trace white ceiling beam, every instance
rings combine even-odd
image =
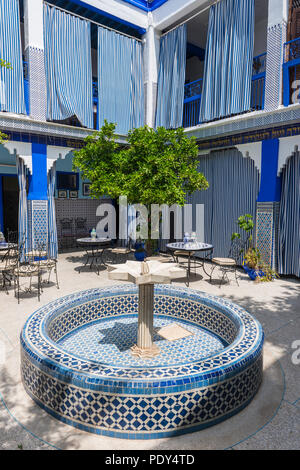
[[[86,4],[103,11],[120,19],[138,26],[142,28],[147,29],[148,23],[147,12],[135,7],[120,0],[81,0]]]
[[[200,10],[209,6],[215,2],[215,0],[187,0],[183,2],[182,0],[170,0],[159,8],[152,12],[153,20],[153,26],[158,30],[162,31],[180,21],[185,17],[194,13],[198,10]]]

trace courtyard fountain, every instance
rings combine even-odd
[[[244,309],[221,298],[198,291],[170,284],[172,280],[185,276],[186,272],[175,264],[150,261],[145,263],[133,262],[109,266],[109,278],[130,283],[74,293],[54,301],[36,311],[27,321],[21,333],[21,361],[22,381],[27,392],[37,404],[58,420],[89,432],[126,439],[148,439],[168,437],[199,430],[217,424],[240,411],[249,404],[259,389],[262,379],[262,362],[263,332],[259,323]]]
[[[154,284],[166,284],[170,283],[172,279],[186,276],[185,270],[172,263],[162,263],[158,261],[145,261],[141,262],[128,261],[124,264],[114,265],[109,265],[109,278],[115,280],[124,280],[132,282],[138,285],[139,292],[138,311],[138,331],[137,344],[131,348],[132,354],[141,357],[146,357],[150,358],[158,355],[160,351],[158,346],[153,342],[154,296]]]

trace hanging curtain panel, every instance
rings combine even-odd
[[[23,69],[22,50],[20,28],[19,0],[0,0],[0,58],[4,61],[10,63],[12,68],[0,67],[0,111],[5,111],[20,114],[26,114],[24,91],[24,80]]]
[[[200,109],[200,123],[244,112],[250,110],[251,102],[252,69],[253,59],[255,14],[254,7],[254,0],[222,0],[211,7],[210,12],[203,80],[202,99]]]
[[[282,192],[279,223],[279,265],[278,269],[280,274],[300,276],[300,152],[296,152],[289,160],[283,171]]]
[[[17,156],[16,161],[17,173],[18,177],[19,189],[19,212],[18,219],[19,245],[21,249],[21,261],[25,261],[25,255],[28,251],[28,216],[27,203],[26,180],[27,171],[23,160]]]
[[[187,35],[187,30],[186,25],[182,25],[164,36],[161,40],[160,47],[158,84],[157,109],[156,114],[156,127],[162,126],[168,128],[177,128],[182,126],[183,122],[184,92],[186,61]]]
[[[206,156],[200,157],[199,164],[199,171],[204,174],[210,185],[209,190],[197,192],[187,199],[189,203],[204,205],[204,225],[205,243],[211,243],[214,247],[214,256],[227,257],[229,252],[231,241],[231,236],[233,232],[238,232],[238,227],[236,223],[239,216],[247,214],[251,214],[255,220],[256,208],[256,202],[259,190],[259,172],[255,166],[254,161],[249,158],[245,158],[235,149],[229,149],[224,151],[212,152]]]
[[[44,5],[44,35],[45,57],[45,65],[47,81],[47,119],[60,121],[73,116],[77,117],[82,126],[89,128],[93,128],[93,103],[92,80],[91,45],[91,35],[89,22],[46,5]]]
[[[99,102],[98,123],[98,128],[102,127],[105,119],[109,122],[117,123],[116,132],[122,135],[126,135],[130,129],[141,127],[144,123],[143,69],[142,64],[142,45],[139,41],[100,27],[98,27],[98,98]]]
[[[57,227],[56,222],[55,200],[54,198],[55,194],[56,176],[56,162],[53,166],[49,171],[48,176],[48,222],[49,244],[49,251],[51,259],[57,259],[58,253]]]

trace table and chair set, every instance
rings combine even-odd
[[[59,290],[59,284],[57,268],[57,257],[53,255],[54,251],[52,243],[43,234],[40,238],[40,241],[36,242],[34,247],[28,249],[25,237],[25,233],[21,238],[17,232],[8,232],[7,241],[0,242],[0,275],[2,279],[2,286],[7,295],[9,292],[8,287],[14,286],[14,295],[20,303],[20,292],[32,293],[35,289],[39,301],[42,292],[44,283],[50,284],[51,273],[54,273],[56,286]],[[23,283],[24,280],[28,280],[25,287]],[[43,279],[45,275],[48,279]]]
[[[14,292],[19,304],[21,291],[30,292],[36,289],[39,301],[43,290],[44,282],[50,283],[51,274],[54,273],[56,287],[59,288],[57,265],[57,257],[50,255],[54,252],[50,242],[41,241],[35,245],[34,249],[26,250],[25,235],[19,241],[18,232],[8,234],[7,242],[0,242],[0,274],[4,291],[8,294],[8,286],[14,285]],[[238,285],[237,271],[245,245],[239,238],[231,242],[228,258],[221,258],[213,257],[214,245],[198,242],[177,242],[167,244],[167,256],[163,259],[170,260],[185,268],[187,273],[186,283],[189,287],[193,274],[197,276],[197,269],[201,268],[212,283],[214,274],[217,267],[221,275],[219,287],[225,280],[229,281],[228,273],[232,272]],[[102,266],[107,269],[106,252],[114,254],[118,263],[127,261],[134,250],[132,244],[125,247],[113,245],[113,241],[109,238],[98,238],[94,236],[86,236],[76,239],[76,246],[83,249],[86,253],[83,264],[77,269],[80,274],[84,267],[95,268],[98,276]],[[23,288],[21,282],[26,277],[29,281],[29,287]],[[81,229],[84,230],[84,221]]]

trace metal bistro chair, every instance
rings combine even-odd
[[[116,255],[116,260],[112,260],[113,262],[116,261],[118,264],[121,261],[125,263],[128,259],[130,254],[134,252],[133,245],[133,241],[129,238],[128,244],[124,247],[120,246],[114,246],[108,249],[108,252],[114,255]]]
[[[60,246],[63,250],[64,249],[72,248],[74,245],[74,239],[73,220],[72,218],[64,218],[59,220],[60,228]]]
[[[87,228],[87,220],[88,219],[79,217],[75,219],[75,238],[82,238],[87,237],[89,236],[89,232]]]
[[[46,256],[41,257],[41,259],[34,262],[39,264],[39,268],[43,271],[47,272],[48,274],[48,278],[47,282],[49,285],[50,281],[51,273],[54,272],[56,280],[56,286],[58,290],[59,288],[59,284],[57,266],[58,261],[56,257],[54,255],[54,243],[49,241],[47,249]],[[51,235],[50,238],[51,240]]]
[[[46,269],[42,267],[41,262],[47,255],[47,247],[44,242],[40,242],[30,251],[25,253],[25,262],[18,262],[18,266],[14,270],[14,279],[15,296],[20,304],[20,294],[21,290],[25,292],[32,292],[33,285],[32,280],[36,278],[37,282],[37,287],[38,301],[40,301],[40,297],[42,290],[42,276]],[[22,289],[20,283],[20,279],[29,279],[29,287]]]
[[[12,231],[8,230],[7,233],[7,242],[13,244],[18,244],[19,235],[18,231]]]
[[[13,246],[9,246],[8,250],[5,255],[4,259],[0,262],[0,273],[2,277],[2,286],[5,290],[7,295],[9,294],[7,286],[7,283],[11,286],[13,276],[15,268],[17,267],[19,258],[19,254],[18,249],[16,249],[14,245]]]
[[[239,287],[237,274],[237,270],[241,259],[241,256],[244,251],[247,242],[244,241],[238,238],[237,239],[232,240],[228,256],[227,258],[217,257],[213,258],[212,262],[214,265],[211,271],[210,276],[210,282],[212,282],[212,278],[215,268],[218,266],[222,274],[220,281],[219,288],[225,279],[226,278],[228,282],[231,282],[227,274],[231,272],[234,273],[236,282]]]

